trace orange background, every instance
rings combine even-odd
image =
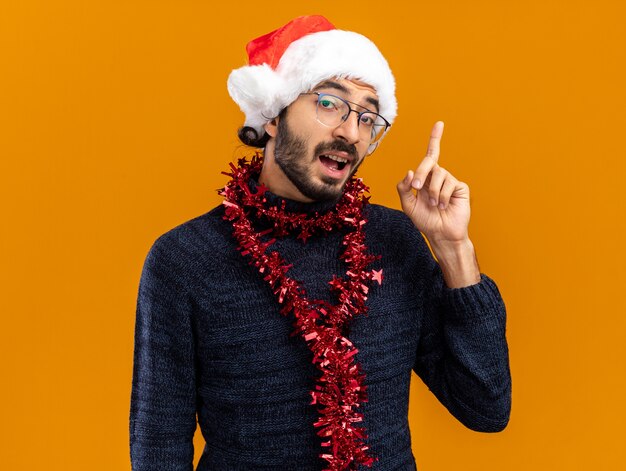
[[[392,65],[398,83],[399,117],[382,146],[362,167],[361,175],[372,189],[373,201],[399,208],[394,184],[423,157],[432,123],[446,121],[440,164],[469,185],[473,195],[470,231],[482,270],[496,280],[507,305],[513,388],[511,425],[501,434],[476,434],[457,423],[417,380],[413,384],[410,421],[419,471],[478,470],[616,470],[625,464],[626,381],[624,216],[625,212],[624,169],[626,12],[623,1],[517,1],[355,2],[317,1],[312,9],[286,2],[122,1],[4,1],[0,10],[0,132],[2,229],[0,362],[2,366],[0,468],[8,470],[129,470],[128,428],[135,304],[142,263],[156,236],[220,203],[215,190],[226,182],[220,173],[239,152],[235,131],[244,118],[227,94],[225,83],[229,70],[245,64],[244,43],[299,15],[320,12],[341,28],[365,33],[377,43]],[[201,435],[196,435],[196,454],[201,453]]]

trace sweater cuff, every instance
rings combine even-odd
[[[475,284],[459,288],[451,288],[443,284],[442,302],[445,308],[448,318],[452,320],[475,319],[496,316],[505,316],[505,305],[495,281],[485,274],[480,273],[481,280]]]

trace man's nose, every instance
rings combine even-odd
[[[334,135],[342,138],[351,144],[357,144],[360,140],[360,133],[358,119],[359,121],[359,116],[357,112],[351,109],[348,116],[334,131]]]

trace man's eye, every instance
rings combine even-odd
[[[321,106],[326,109],[332,109],[336,108],[336,106],[334,102],[330,100],[324,99],[323,99],[319,101],[320,106]]]
[[[361,124],[365,125],[369,127],[373,125],[374,121],[373,117],[367,114],[362,114],[360,120]]]

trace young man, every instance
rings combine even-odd
[[[297,18],[283,27],[248,44],[249,65],[233,71],[227,84],[231,95],[247,116],[239,135],[243,142],[264,149],[251,160],[232,165],[231,180],[223,190],[224,204],[167,232],[156,240],[145,261],[138,297],[130,429],[131,456],[134,470],[191,470],[196,414],[206,443],[198,470],[341,470],[346,469],[415,470],[408,424],[409,383],[413,370],[457,419],[473,430],[492,432],[503,430],[509,419],[511,385],[505,329],[505,307],[495,282],[479,270],[469,236],[469,188],[437,164],[443,123],[435,124],[425,159],[397,185],[403,212],[368,203],[363,182],[352,177],[363,160],[378,146],[396,115],[395,82],[386,61],[371,41],[356,33],[336,30],[325,18],[316,16]],[[434,259],[421,233],[427,237],[438,261]]]

